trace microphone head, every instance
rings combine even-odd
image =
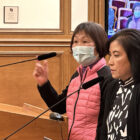
[[[102,82],[100,81],[104,80],[104,77],[100,76],[100,77],[94,79],[87,82],[82,85],[82,88],[85,89],[86,89],[98,83],[98,82]]]
[[[39,61],[50,58],[56,56],[56,52],[51,52],[51,53],[39,55],[37,58]]]
[[[63,121],[64,121],[64,119],[62,115],[56,112],[54,112],[50,113],[50,117],[49,115],[50,119],[56,120]]]

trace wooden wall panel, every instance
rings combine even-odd
[[[102,25],[104,28],[105,26],[105,0],[89,0],[89,10],[88,8],[89,12],[89,21],[93,21],[98,23]]]
[[[27,48],[30,50],[26,50],[27,47],[22,47],[17,45],[17,47],[12,46],[10,47],[4,47],[4,46],[0,48],[0,63],[1,65],[15,62],[33,58],[37,55],[46,53],[54,51],[58,53],[59,54],[55,57],[48,59],[49,67],[49,78],[52,84],[58,93],[61,93],[61,90],[66,87],[69,81],[71,76],[75,69],[76,68],[72,65],[76,63],[72,57],[69,47],[67,45],[63,45],[63,47],[62,47],[55,45],[39,46],[38,44],[38,47],[33,45]],[[41,107],[46,108],[46,106],[39,94],[36,86],[36,82],[32,75],[35,65],[35,61],[32,61],[19,64],[18,64],[5,67],[0,67],[0,79],[1,87],[0,102],[18,106],[22,106],[24,102],[31,104]],[[5,51],[1,51],[6,48],[8,49]],[[17,51],[14,51],[18,49],[16,48],[21,48]],[[22,51],[25,50],[27,51]]]

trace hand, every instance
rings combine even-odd
[[[33,74],[33,75],[37,82],[39,86],[41,86],[47,82],[48,80],[48,63],[45,59],[45,62],[44,60],[42,65],[38,60],[36,63],[35,68]]]

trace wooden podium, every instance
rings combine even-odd
[[[62,136],[63,138],[63,140],[67,140],[67,130],[68,126],[67,123],[67,118],[68,117],[64,116],[64,121],[58,121],[49,119],[49,116],[50,112],[47,112],[39,118],[37,119],[27,126],[12,136],[7,139],[10,140],[43,140],[45,136],[53,140],[62,140]],[[9,135],[25,124],[44,111],[43,109],[27,104],[24,104],[23,107],[21,107],[5,104],[0,103],[0,140],[2,140]]]

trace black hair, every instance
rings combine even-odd
[[[106,47],[107,39],[108,41],[107,35],[105,31],[102,26],[96,23],[92,22],[84,22],[80,24],[79,24],[74,31],[72,37],[70,46],[72,50],[73,41],[76,34],[82,31],[84,31],[86,35],[88,35],[95,43],[97,52],[98,52],[100,58],[105,56],[107,53]]]
[[[115,35],[110,38],[107,44],[108,52],[109,53],[110,44],[115,40],[117,40],[124,49],[126,53],[131,66],[131,70],[132,74],[133,77],[135,82],[138,83],[140,82],[140,73],[139,75],[140,67],[140,59],[139,61],[140,57],[140,30],[132,29],[124,29],[120,31],[115,34]]]

